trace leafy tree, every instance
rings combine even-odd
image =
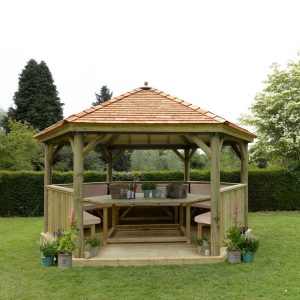
[[[112,93],[106,85],[102,86],[100,90],[100,94],[95,93],[96,97],[96,102],[93,102],[92,105],[95,106],[100,104],[106,101],[111,99],[113,94],[113,91]]]
[[[32,58],[26,65],[19,77],[18,89],[14,96],[14,100],[15,108],[10,107],[7,116],[18,121],[26,121],[35,128],[41,130],[55,123],[63,118],[63,111],[62,107],[63,105],[60,101],[60,99],[50,71],[44,60],[38,63]]]
[[[265,157],[265,162],[269,160],[278,162],[279,164],[284,165],[295,163],[300,160],[300,62],[290,62],[284,70],[277,64],[272,64],[272,72],[265,82],[265,88],[255,96],[255,101],[251,107],[251,115],[241,117],[241,120],[244,124],[251,125],[256,128],[258,137],[258,143],[251,151],[252,159],[262,159],[262,153]]]
[[[31,170],[35,169],[35,166],[43,161],[43,153],[42,145],[33,137],[37,132],[37,130],[32,128],[28,123],[23,123],[15,121],[9,119],[8,122],[9,129],[9,133],[0,132],[0,169],[17,170]]]
[[[5,130],[5,123],[7,116],[6,112],[1,108],[0,109],[0,132],[6,131]]]

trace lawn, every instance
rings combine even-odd
[[[37,241],[42,228],[42,218],[0,218],[0,299],[173,299],[300,299],[300,240],[299,236],[300,222],[300,212],[268,212],[266,213],[250,213],[250,226],[261,239],[261,244],[253,264],[231,264],[225,263],[210,265],[147,266],[143,267],[77,267],[70,270],[62,270],[55,267],[41,269]]]

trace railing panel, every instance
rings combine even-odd
[[[73,189],[54,185],[45,186],[47,190],[48,204],[48,232],[52,234],[59,229],[66,230],[69,226],[69,217],[70,211],[73,206]]]
[[[235,224],[239,226],[244,226],[244,192],[246,185],[244,184],[238,184],[230,187],[221,188],[221,192],[220,215],[220,241],[222,245],[224,241],[226,236],[227,230],[231,227],[235,225]]]

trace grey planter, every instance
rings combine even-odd
[[[58,268],[67,269],[67,268],[71,268],[72,266],[72,254],[67,254],[67,253],[65,254],[58,254]]]
[[[97,246],[95,247],[90,247],[90,256],[93,257],[97,256],[98,252],[98,247]]]
[[[228,259],[227,261],[231,263],[237,263],[241,262],[241,250],[227,250],[228,254]]]

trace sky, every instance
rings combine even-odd
[[[270,66],[274,61],[284,65],[291,60],[297,60],[300,49],[300,20],[299,16],[300,1],[234,0],[197,0],[174,1],[164,0],[140,1],[126,0],[93,1],[43,0],[0,0],[0,108],[6,110],[13,105],[13,96],[18,87],[18,77],[27,62],[32,58],[38,61],[44,60],[50,69],[64,107],[65,117],[88,108],[95,99],[95,94],[105,84],[116,96],[142,86],[145,80],[153,87],[210,111],[236,123],[240,115],[248,113],[256,93],[263,89],[263,82],[271,71]]]

